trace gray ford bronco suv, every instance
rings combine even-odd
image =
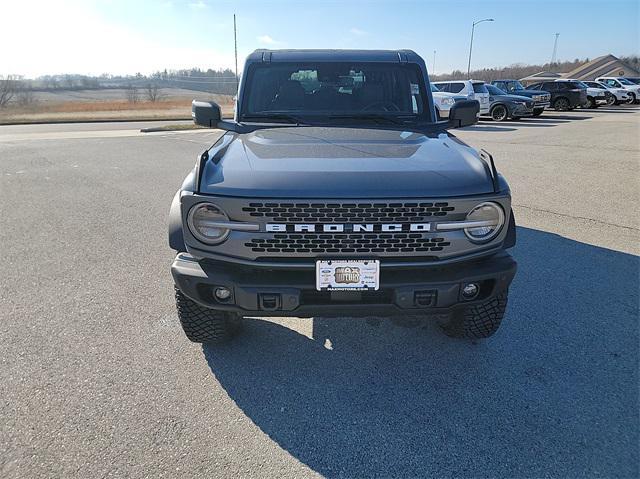
[[[188,339],[204,343],[224,341],[239,331],[243,316],[434,316],[450,336],[486,338],[497,330],[506,310],[508,289],[516,271],[516,263],[506,250],[515,245],[516,233],[509,188],[488,153],[470,148],[447,130],[476,123],[479,103],[465,100],[452,105],[448,121],[437,121],[426,67],[422,58],[412,51],[257,50],[248,57],[241,80],[234,120],[222,120],[219,105],[194,100],[191,113],[197,124],[226,131],[199,159],[175,196],[170,210],[169,244],[178,253],[172,265],[178,315]]]

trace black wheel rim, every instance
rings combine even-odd
[[[506,109],[501,106],[497,106],[493,111],[493,112],[492,116],[495,121],[501,121],[505,119],[506,117]]]

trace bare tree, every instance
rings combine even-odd
[[[154,83],[154,84],[149,83],[146,87],[146,94],[147,98],[150,102],[154,102],[154,103],[162,99],[162,95],[159,90],[158,85]]]
[[[75,86],[75,81],[72,75],[65,75],[63,79],[63,84],[66,89],[72,90]]]
[[[21,106],[27,106],[32,104],[36,101],[34,92],[31,86],[23,82],[19,87],[17,91],[17,95],[16,100],[17,104]]]
[[[16,93],[18,88],[18,82],[15,76],[9,75],[5,77],[0,76],[0,108],[5,108],[12,99]]]
[[[135,85],[129,84],[126,88],[126,96],[129,103],[137,103],[139,100],[139,94],[138,89]]]

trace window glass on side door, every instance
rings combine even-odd
[[[460,93],[464,88],[464,83],[460,82],[454,82],[450,83],[450,90],[447,91],[450,91],[452,93]]]

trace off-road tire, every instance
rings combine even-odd
[[[567,111],[571,109],[570,107],[570,103],[567,98],[561,97],[556,99],[553,103],[553,108],[557,111]]]
[[[537,109],[539,110],[534,110],[533,115],[535,117],[541,116],[544,111],[544,109]]]
[[[490,114],[493,120],[494,121],[499,122],[504,121],[508,119],[509,112],[505,105],[497,105],[496,106],[492,108]]]
[[[508,289],[504,292],[482,303],[477,304],[464,308],[453,313],[444,324],[441,325],[446,335],[453,337],[475,339],[491,337],[498,329],[506,311],[508,296]]]
[[[203,343],[216,344],[226,342],[234,336],[241,330],[242,324],[242,318],[236,314],[211,309],[202,306],[187,297],[176,287],[175,290],[175,297],[178,316],[184,332],[189,340],[196,343]]]

